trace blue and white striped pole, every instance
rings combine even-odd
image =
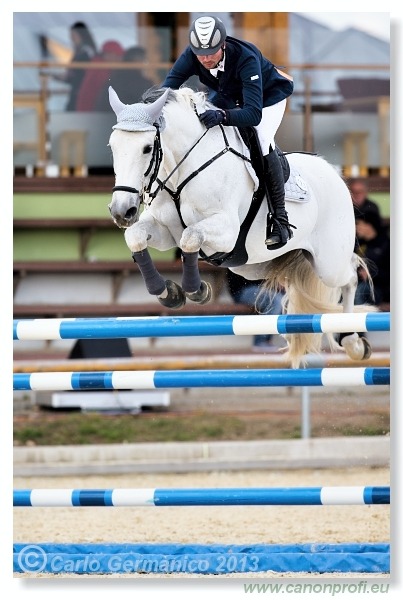
[[[251,315],[229,316],[207,316],[108,318],[99,319],[91,318],[13,320],[13,340],[20,340],[96,339],[150,337],[172,337],[195,336],[276,334],[311,333],[338,333],[380,331],[390,331],[390,313],[383,312],[375,313],[336,313],[309,315]]]
[[[14,390],[56,391],[67,390],[158,389],[174,388],[237,387],[315,386],[353,386],[386,385],[390,384],[390,369],[381,367],[361,367],[355,368],[277,369],[199,370],[157,371],[121,371],[99,372],[54,372],[20,373],[14,374]]]
[[[158,489],[118,489],[26,489],[14,490],[13,498],[14,506],[23,507],[62,507],[107,506],[111,507],[164,506],[265,505],[345,505],[390,504],[390,487],[374,486],[357,486],[343,487],[334,487],[274,488],[264,488]]]

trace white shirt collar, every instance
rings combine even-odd
[[[211,74],[215,77],[217,77],[218,73],[218,71],[220,71],[224,72],[225,62],[225,53],[224,51],[222,60],[219,62],[216,68],[212,69],[209,70]]]

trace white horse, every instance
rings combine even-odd
[[[187,298],[202,304],[211,298],[210,286],[201,281],[197,264],[200,258],[228,268],[248,279],[264,279],[266,288],[284,287],[286,293],[284,310],[291,314],[309,314],[342,311],[369,310],[368,306],[354,307],[358,266],[367,267],[354,252],[355,228],[352,200],[346,184],[333,167],[321,157],[302,153],[290,153],[287,157],[292,172],[286,186],[286,205],[290,223],[295,226],[293,238],[282,249],[268,250],[265,244],[268,208],[266,200],[257,203],[258,180],[249,160],[249,152],[236,128],[219,126],[206,130],[197,116],[211,106],[203,93],[184,88],[177,90],[150,90],[143,103],[128,105],[122,103],[114,90],[110,88],[110,103],[117,117],[110,139],[116,183],[109,209],[116,224],[125,230],[125,240],[143,275],[148,291],[167,307],[180,308]],[[183,274],[181,286],[162,278],[151,261],[147,246],[163,251],[176,247],[182,248]],[[306,353],[321,351],[321,334],[294,334],[287,337],[289,358],[294,366],[298,366]],[[360,360],[370,357],[371,349],[367,340],[353,332],[339,337],[339,341],[351,358]],[[331,350],[341,349],[332,336],[328,336]],[[254,219],[248,212],[252,203],[256,206]],[[249,229],[242,225],[246,217],[250,222]]]

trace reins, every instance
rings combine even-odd
[[[203,164],[182,181],[175,190],[170,189],[166,184],[172,176],[185,161],[193,150],[210,130],[207,129],[200,137],[177,164],[175,167],[163,181],[156,178],[158,185],[154,192],[149,194],[150,200],[149,204],[153,201],[159,192],[163,189],[167,191],[171,197],[175,205],[183,227],[186,228],[186,225],[183,220],[180,210],[180,196],[182,191],[187,184],[216,160],[228,152],[231,152],[247,162],[251,163],[250,158],[239,152],[230,146],[226,134],[222,125],[219,125],[224,141],[224,148]]]
[[[204,165],[197,171],[191,174],[178,188],[176,192],[174,192],[167,187],[166,184],[167,182],[183,163],[200,141],[201,141],[208,131],[207,129],[202,135],[186,153],[167,177],[162,181],[157,178],[156,179],[158,186],[154,192],[150,193],[151,202],[163,188],[170,194],[173,199],[178,195],[179,199],[180,193],[185,185],[189,181],[201,171],[205,167]]]
[[[223,126],[219,125],[224,139],[225,147],[219,152],[203,164],[197,170],[193,172],[177,187],[176,191],[173,191],[166,187],[166,183],[177,169],[181,165],[191,152],[206,134],[209,130],[206,130],[175,168],[161,184],[161,189],[166,189],[173,199],[179,198],[182,190],[190,181],[209,166],[216,160],[229,151],[246,161],[251,162],[250,158],[245,156],[231,147],[230,146],[226,135]]]
[[[187,184],[190,181],[219,158],[229,151],[246,161],[251,162],[250,158],[245,156],[230,146],[226,135],[223,126],[219,125],[224,139],[225,147],[195,171],[188,176],[177,188],[175,192],[166,187],[166,183],[171,176],[193,149],[200,141],[208,131],[207,129],[194,145],[166,179],[161,183],[163,188],[169,193],[175,201],[176,197],[179,201],[180,193]]]

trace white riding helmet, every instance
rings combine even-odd
[[[189,33],[190,46],[194,54],[199,55],[208,55],[213,54],[218,51],[223,44],[226,38],[226,30],[223,23],[219,18],[212,16],[204,16],[196,19],[192,24]]]

